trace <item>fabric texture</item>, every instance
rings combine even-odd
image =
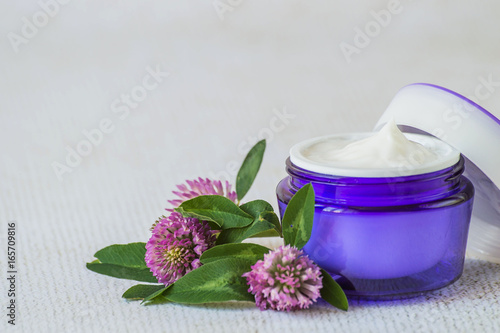
[[[96,251],[108,245],[149,240],[151,224],[158,219],[176,196],[170,193],[187,179],[216,178],[233,182],[246,152],[258,139],[267,138],[267,149],[260,173],[244,201],[261,198],[276,205],[275,187],[285,175],[284,168],[289,148],[300,140],[333,133],[370,131],[398,89],[412,82],[428,82],[444,86],[474,98],[493,113],[500,116],[499,3],[412,1],[360,1],[344,2],[318,1],[166,1],[142,1],[100,2],[42,0],[0,3],[0,172],[0,265],[2,269],[0,331],[30,332],[496,332],[500,331],[500,265],[471,258],[466,260],[463,276],[449,287],[409,300],[376,302],[352,301],[348,312],[339,311],[321,302],[304,311],[288,313],[261,311],[251,303],[231,303],[194,306],[171,304],[145,307],[122,299],[121,294],[135,282],[98,275],[84,268]],[[16,326],[7,325],[7,224],[16,222],[17,277]],[[279,239],[258,239],[261,244],[278,247]]]

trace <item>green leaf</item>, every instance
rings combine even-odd
[[[127,279],[145,282],[158,283],[157,279],[151,273],[145,262],[145,255],[146,251],[145,247],[145,243],[137,242],[139,243],[119,244],[111,245],[96,252],[95,257],[98,259],[86,265],[88,269],[97,273],[123,279]]]
[[[257,234],[250,237],[252,238],[256,238],[273,237],[280,237],[280,234],[274,229],[270,230],[268,230]]]
[[[214,247],[207,250],[201,255],[200,260],[204,264],[223,259],[230,258],[244,259],[250,261],[254,264],[258,260],[263,259],[264,255],[270,251],[270,249],[266,247],[257,244],[249,243],[237,243],[235,244],[229,244],[219,245]]]
[[[250,225],[244,228],[236,228],[224,230],[220,233],[215,244],[219,245],[231,243],[240,243],[244,240],[253,236],[269,230],[274,230],[274,225],[269,222],[262,219],[263,220],[258,220]]]
[[[112,264],[122,266],[142,268],[147,268],[145,261],[145,256],[146,250],[145,245],[147,244],[140,242],[135,243],[123,244],[117,244],[106,247],[96,252],[94,256],[102,263]]]
[[[333,306],[342,310],[347,311],[348,309],[348,301],[346,296],[343,290],[333,278],[325,271],[321,268],[322,277],[323,277],[322,281],[323,285],[322,289],[320,291],[321,297],[326,301]]]
[[[167,298],[160,294],[161,295],[158,295],[152,299],[145,302],[146,301],[141,302],[141,305],[148,305],[146,306],[152,305],[156,305],[160,304],[171,303],[171,301],[167,299]]]
[[[101,274],[113,277],[124,279],[134,280],[144,282],[157,283],[158,281],[152,274],[148,267],[144,268],[122,266],[118,265],[105,263],[100,263],[95,261],[91,263],[87,263],[86,267],[90,270],[95,272]]]
[[[279,218],[274,211],[267,211],[269,212],[264,212],[261,216],[267,221],[271,222],[273,224],[276,231],[277,235],[278,236],[282,237],[282,231],[281,224],[279,220]]]
[[[161,294],[169,300],[177,303],[196,304],[214,302],[220,302],[232,300],[241,301],[254,301],[254,297],[247,291],[248,287],[245,279],[242,274],[251,270],[252,262],[247,260],[232,258],[227,258],[208,263],[194,270],[182,277]]]
[[[223,230],[219,235],[217,239],[217,244],[236,243],[242,242],[244,240],[255,235],[275,228],[274,223],[270,222],[264,218],[264,216],[270,219],[274,222],[273,215],[279,224],[279,219],[273,211],[272,205],[263,200],[255,200],[240,206],[241,210],[254,217],[254,221],[249,225],[242,228],[235,228]]]
[[[266,140],[261,140],[251,148],[244,160],[238,172],[236,180],[236,191],[238,200],[241,200],[247,193],[253,183],[261,165],[266,146]]]
[[[245,212],[253,217],[258,217],[261,213],[266,212],[272,212],[274,211],[272,205],[267,202],[263,200],[255,200],[246,203],[240,206],[241,209]]]
[[[291,199],[285,211],[283,219],[283,233],[285,244],[295,246],[300,249],[307,243],[311,235],[314,216],[315,202],[314,190],[311,184],[307,184],[297,191],[297,192]]]
[[[176,210],[184,216],[193,217],[203,220],[215,222],[222,230],[233,228],[239,228],[247,226],[253,221],[253,217],[243,211],[233,202],[228,198],[218,195],[203,195],[183,202]]]
[[[122,296],[122,297],[127,299],[136,300],[143,299],[158,291],[158,290],[162,290],[165,289],[165,285],[152,285],[138,284],[128,289]]]
[[[144,298],[143,302],[140,304],[143,304],[147,302],[147,304],[159,304],[167,302],[169,302],[162,294],[169,288],[173,285],[170,285],[158,290]]]

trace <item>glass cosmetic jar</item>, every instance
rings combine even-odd
[[[473,184],[463,175],[464,167],[463,157],[449,166],[433,172],[405,176],[377,177],[348,176],[316,172],[302,168],[293,163],[293,156],[286,161],[286,170],[289,176],[282,180],[276,188],[280,212],[282,217],[290,198],[305,184],[311,183],[315,191],[315,216],[311,238],[303,249],[316,263],[332,275],[349,296],[368,298],[401,298],[444,287],[458,279],[462,273],[474,192]]]
[[[277,188],[278,204],[282,216],[290,199],[298,189],[309,182],[314,186],[316,198],[315,217],[311,239],[304,248],[308,255],[332,275],[343,288],[348,296],[375,299],[404,298],[440,288],[450,284],[461,276],[465,253],[471,257],[500,263],[500,133],[500,112],[493,114],[469,99],[443,87],[424,83],[417,83],[403,87],[395,96],[375,127],[378,131],[392,121],[405,131],[405,136],[420,135],[434,139],[439,138],[457,152],[456,159],[445,159],[428,170],[391,175],[373,173],[369,176],[346,169],[340,170],[304,162],[292,149],[286,164],[287,177],[280,182]],[[385,144],[375,144],[369,147],[376,150]]]

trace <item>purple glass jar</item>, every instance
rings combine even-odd
[[[461,155],[459,161],[451,166],[437,171],[416,175],[392,177],[349,177],[318,173],[300,168],[292,163],[289,158],[286,163],[286,170],[289,175],[280,182],[277,188],[277,194],[281,218],[290,199],[304,184],[311,183],[315,191],[316,206],[312,235],[304,250],[316,263],[331,274],[349,296],[371,299],[390,299],[414,296],[449,285],[458,279],[462,273],[474,192],[473,184],[464,175],[464,159]]]

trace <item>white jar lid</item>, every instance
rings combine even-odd
[[[403,87],[395,96],[375,127],[377,131],[392,118],[407,132],[412,132],[436,136],[461,152],[466,159],[466,168],[465,175],[473,182],[475,189],[474,205],[467,247],[468,255],[500,263],[500,120],[483,108],[465,97],[445,88],[429,84],[417,83]]]

